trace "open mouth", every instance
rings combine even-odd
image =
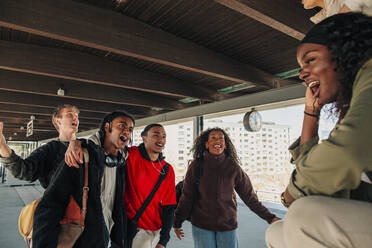
[[[221,149],[222,147],[222,145],[219,144],[212,146],[216,149]]]
[[[72,122],[72,126],[75,127],[79,126],[78,125],[76,122]]]
[[[317,93],[318,93],[319,89],[320,83],[319,81],[312,81],[308,83],[307,82],[307,87],[309,87],[314,95]]]
[[[128,138],[125,136],[120,136],[120,140],[123,142],[127,142]]]
[[[156,143],[155,145],[161,148],[165,147],[164,146],[164,144],[160,143]]]

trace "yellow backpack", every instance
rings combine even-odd
[[[32,247],[31,243],[32,237],[32,233],[34,214],[35,210],[41,198],[40,198],[28,204],[23,208],[19,216],[18,222],[18,226],[20,234],[22,235],[28,247],[30,248]]]

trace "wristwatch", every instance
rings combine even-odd
[[[284,192],[282,192],[280,199],[283,206],[286,206],[284,207],[289,208],[290,204],[287,203],[284,197]]]

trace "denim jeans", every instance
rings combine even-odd
[[[238,248],[238,242],[236,230],[220,232],[215,232],[199,228],[193,225],[192,228],[192,232],[194,243],[194,247],[197,248]]]

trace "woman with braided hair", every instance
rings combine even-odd
[[[286,218],[282,221],[278,221],[269,227],[266,234],[266,242],[268,246],[276,248],[309,247],[313,248],[322,247],[371,247],[372,241],[372,148],[372,17],[359,13],[347,13],[335,15],[326,19],[313,27],[301,42],[297,52],[297,58],[302,69],[299,77],[307,87],[305,99],[305,110],[301,137],[289,148],[296,168],[293,173],[289,184],[281,196],[282,204],[289,208]],[[324,104],[333,103],[338,122],[326,140],[318,143],[318,123],[320,111]]]

